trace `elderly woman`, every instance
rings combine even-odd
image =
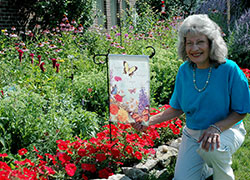
[[[174,180],[202,180],[212,175],[215,180],[234,180],[234,174],[231,167],[232,161],[232,155],[243,143],[246,132],[242,120],[246,114],[250,112],[250,93],[247,79],[236,63],[231,60],[226,59],[227,51],[226,45],[221,35],[220,29],[216,23],[209,19],[207,15],[191,15],[184,20],[179,29],[179,35],[178,52],[180,57],[185,61],[180,67],[176,79],[175,88],[170,101],[171,108],[161,113],[150,118],[149,124],[152,125],[171,119],[185,113],[186,117],[186,125],[183,130],[182,141],[179,150],[175,171]],[[139,124],[133,124],[134,128],[138,130],[143,130],[146,128]]]

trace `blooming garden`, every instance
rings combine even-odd
[[[93,26],[87,29],[69,17],[64,16],[58,26],[43,30],[38,25],[32,30],[18,32],[14,26],[11,30],[1,29],[0,36],[0,158],[0,180],[17,179],[79,179],[106,178],[121,171],[121,167],[144,161],[155,153],[155,147],[181,135],[185,117],[182,117],[149,127],[143,132],[137,132],[128,124],[115,123],[109,125],[108,96],[105,59],[99,58],[100,65],[96,65],[93,61],[94,54],[106,54],[108,51],[113,54],[151,54],[150,49],[145,48],[150,45],[156,49],[156,55],[150,61],[151,72],[150,77],[151,84],[150,89],[151,103],[150,115],[154,115],[169,108],[168,102],[171,96],[174,86],[175,77],[182,62],[177,56],[176,47],[178,23],[184,18],[180,16],[173,16],[167,19],[153,21],[151,16],[153,12],[148,9],[138,23],[134,25],[132,17],[127,17],[123,29],[113,26],[109,33],[101,26]],[[249,68],[241,67],[248,79],[250,79],[250,72]],[[116,114],[118,107],[110,107],[110,112]]]

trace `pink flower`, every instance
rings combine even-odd
[[[76,168],[75,164],[69,163],[71,164],[67,164],[65,168],[66,171],[69,176],[74,176],[76,169],[77,171],[77,166]]]

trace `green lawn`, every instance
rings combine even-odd
[[[239,150],[233,155],[233,161],[232,168],[234,169],[235,177],[236,180],[250,180],[250,135],[249,137],[250,129],[250,115],[248,114],[244,120],[245,130],[246,128],[247,134],[245,140],[243,144]]]

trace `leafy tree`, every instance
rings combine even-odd
[[[80,23],[85,27],[89,27],[92,23],[94,18],[93,15],[93,7],[94,5],[92,0],[73,0],[75,1],[67,0],[24,0],[20,1],[16,0],[11,0],[10,4],[11,3],[19,9],[19,14],[22,18],[19,23],[20,25],[25,26],[31,29],[37,24],[41,26],[42,29],[54,27],[59,23],[60,23],[62,19],[64,14],[68,16],[71,20],[73,19],[79,23]]]

